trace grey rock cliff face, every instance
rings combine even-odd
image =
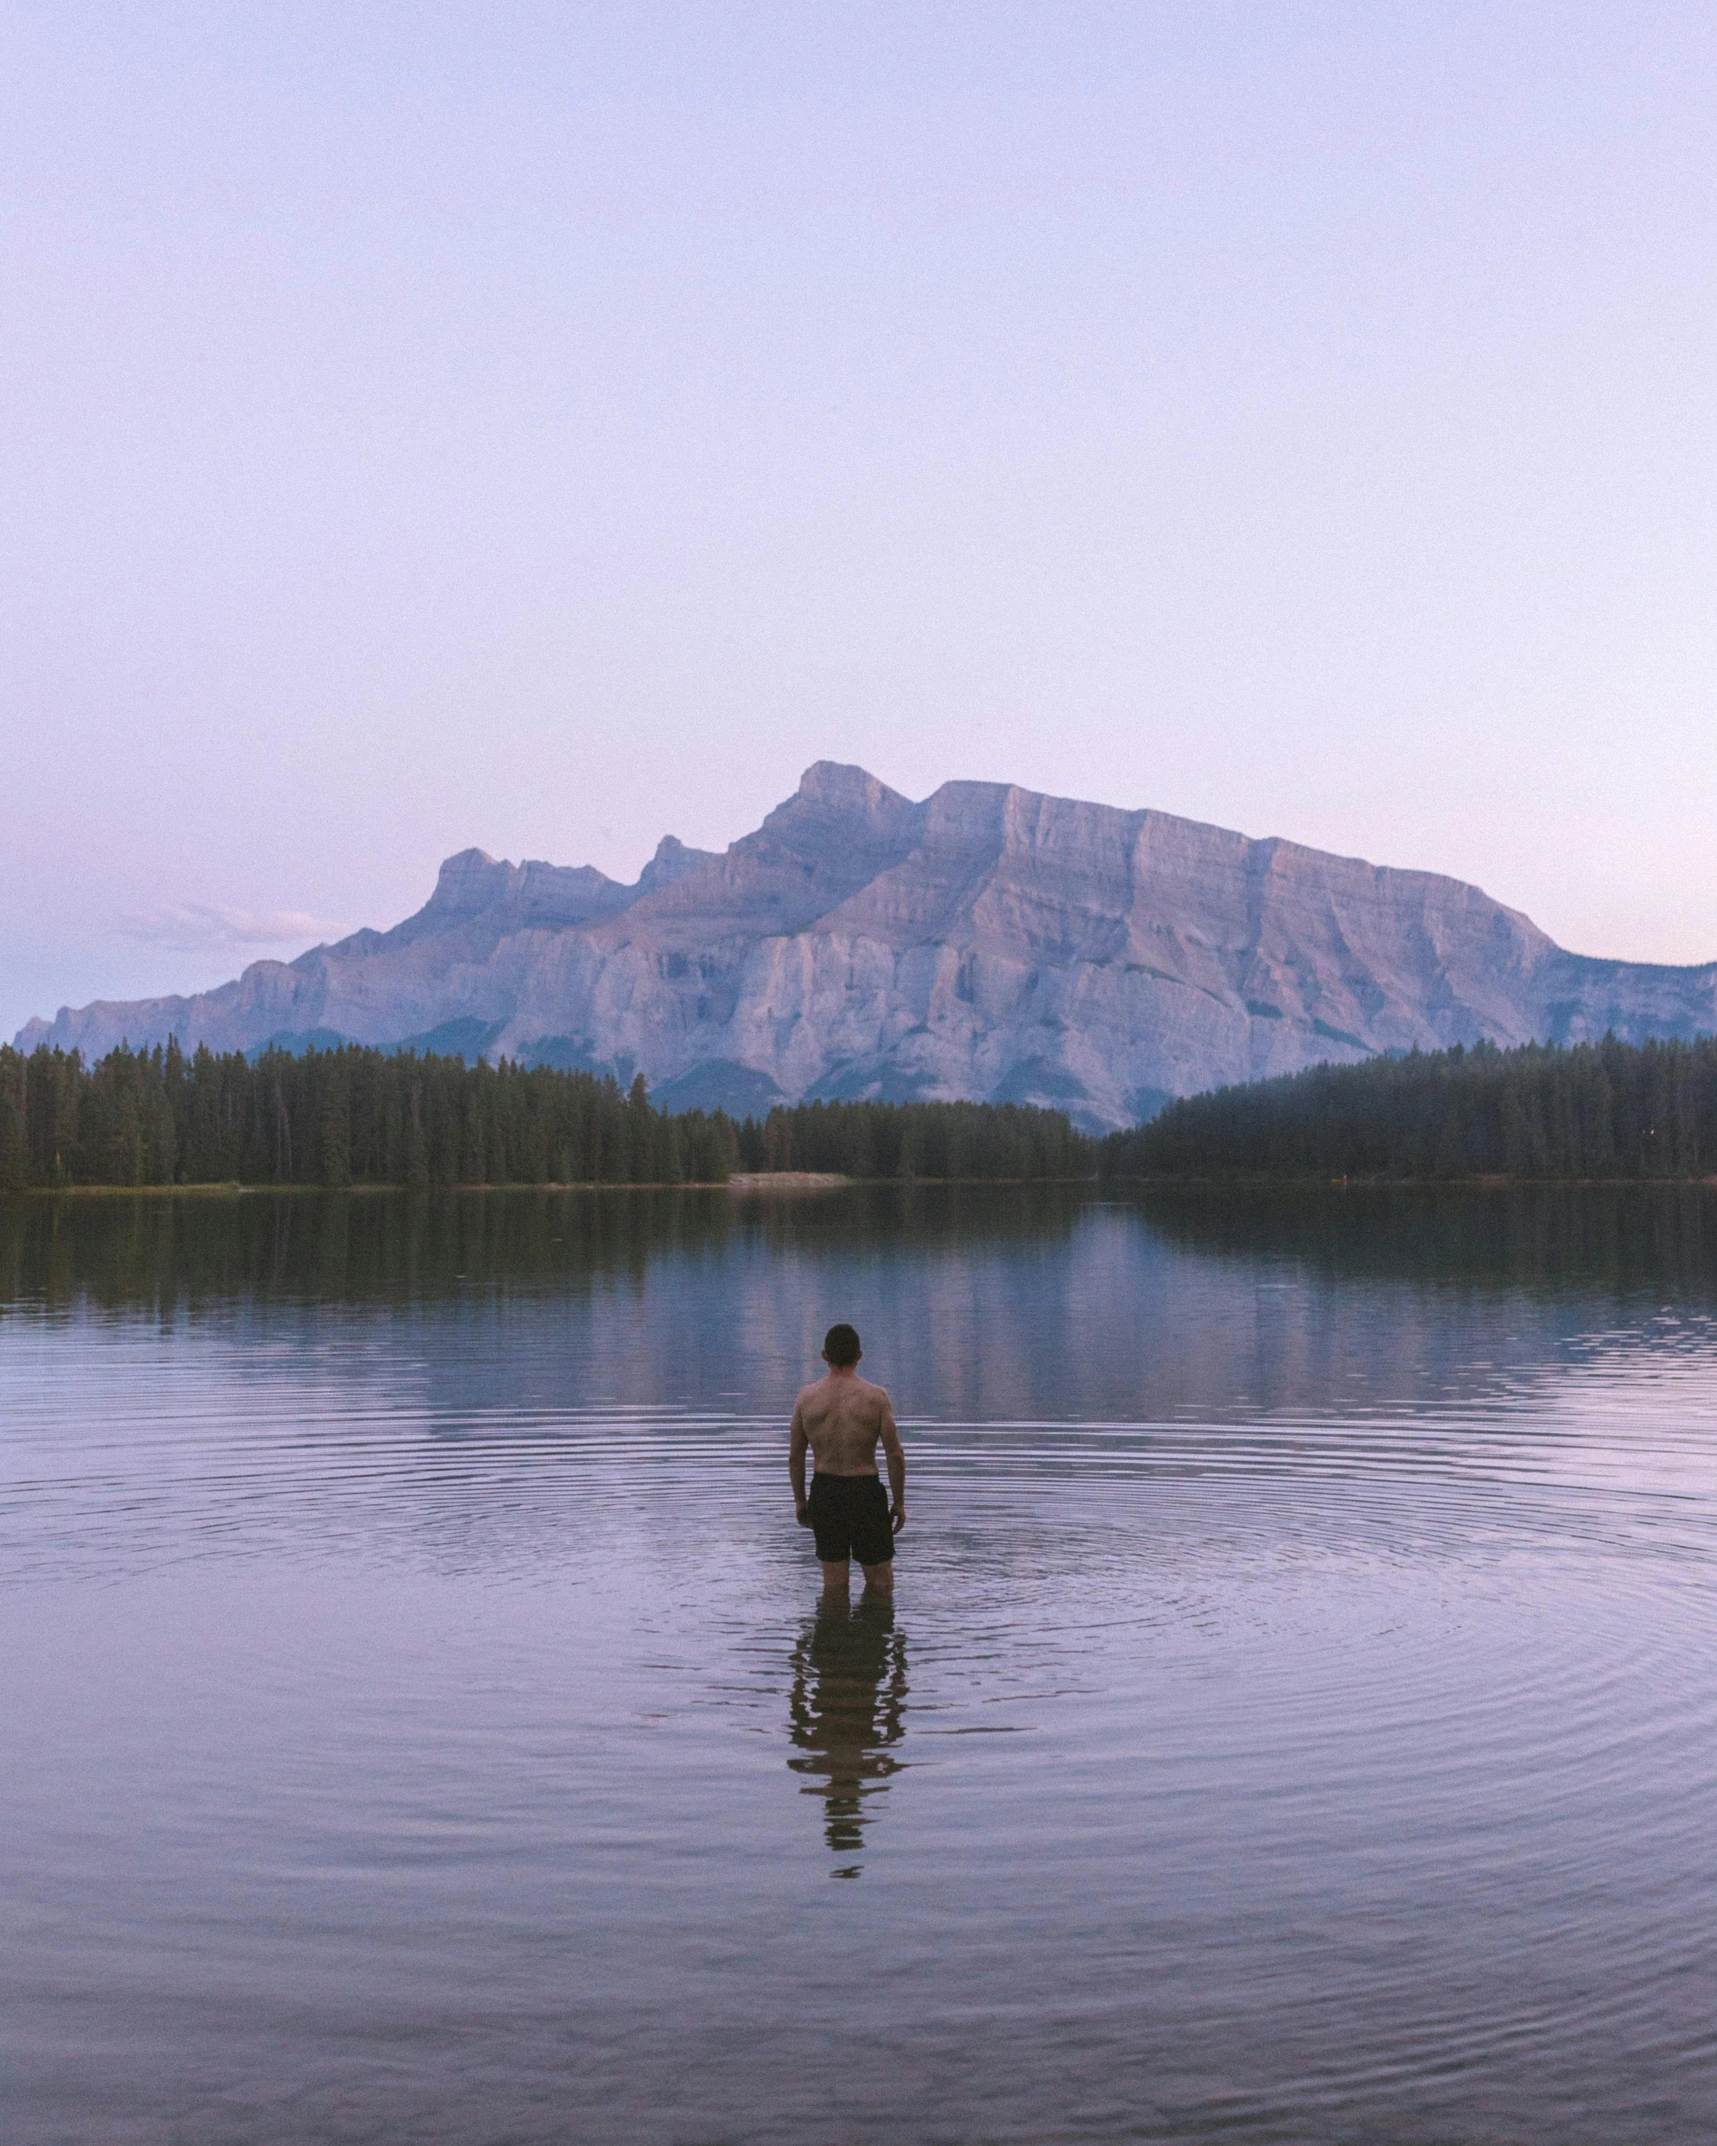
[[[1562,951],[1526,918],[1458,880],[1386,868],[1155,813],[1065,801],[998,784],[952,783],[914,804],[860,769],[822,762],[807,771],[796,794],[723,855],[691,851],[669,836],[633,887],[589,869],[498,862],[473,849],[448,860],[426,907],[389,932],[364,931],[287,963],[257,962],[233,983],[195,997],[93,1005],[29,1024],[17,1040],[101,1053],[122,1040],[251,1049],[272,1040],[409,1044],[646,1075],[659,1101],[756,1110],[785,1097],[975,1098],[1055,1104],[1093,1128],[1133,1123],[1173,1095],[1374,1052],[1466,1042],[1687,1035],[1717,1030],[1717,966],[1672,968],[1589,959]]]

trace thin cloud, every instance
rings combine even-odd
[[[128,936],[175,951],[244,953],[289,948],[297,950],[345,935],[343,925],[302,911],[253,912],[191,904],[121,917],[118,927]]]

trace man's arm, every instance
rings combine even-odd
[[[905,1526],[905,1458],[888,1394],[881,1390],[881,1425],[880,1434],[885,1454],[891,1493],[891,1521],[896,1534]]]
[[[794,1497],[797,1519],[801,1525],[809,1525],[805,1480],[805,1469],[808,1439],[803,1421],[802,1394],[795,1404],[791,1425],[789,1460],[789,1471]]]

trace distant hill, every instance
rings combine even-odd
[[[614,1072],[624,1083],[641,1070],[663,1107],[720,1106],[743,1114],[802,1097],[1021,1101],[1061,1108],[1094,1131],[1136,1123],[1174,1097],[1335,1060],[1481,1041],[1684,1038],[1717,1030],[1717,964],[1677,968],[1583,958],[1560,949],[1528,919],[1466,883],[1245,836],[1172,816],[1056,799],[1006,785],[954,782],[915,804],[858,768],[820,761],[762,825],[718,856],[665,839],[635,886],[588,868],[497,862],[474,848],[447,860],[427,905],[388,932],[367,930],[195,996],[94,1004],[28,1023],[18,1038],[102,1054],[120,1041],[241,1049],[350,1040]]]

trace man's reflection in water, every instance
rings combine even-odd
[[[903,1736],[907,1673],[904,1636],[895,1630],[892,1601],[864,1598],[854,1607],[842,1596],[825,1598],[794,1648],[791,1723],[792,1740],[803,1754],[788,1761],[793,1770],[810,1777],[804,1792],[821,1794],[825,1804],[825,1837],[831,1851],[852,1858],[862,1846],[866,1798],[880,1791],[902,1762],[890,1752]],[[834,1877],[857,1878],[862,1866],[853,1860],[831,1872]]]

